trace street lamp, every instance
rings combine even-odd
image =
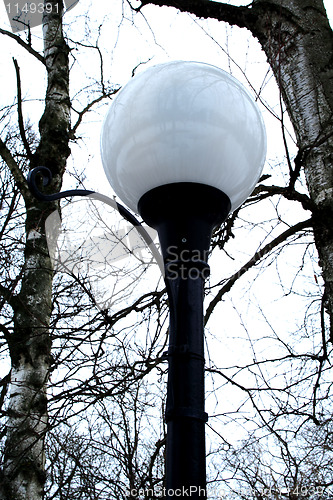
[[[266,135],[262,118],[255,102],[239,82],[221,69],[202,63],[176,61],[155,66],[136,76],[119,92],[111,105],[103,125],[101,140],[101,152],[104,169],[111,185],[122,201],[135,213],[139,213],[144,221],[158,231],[170,309],[169,348],[166,354],[169,362],[166,410],[167,432],[166,459],[166,498],[179,497],[206,498],[205,435],[205,423],[208,417],[204,407],[204,364],[203,283],[209,272],[207,258],[213,229],[224,221],[230,212],[239,207],[251,193],[261,174],[266,155]],[[160,257],[148,233],[130,210],[104,195],[86,190],[72,190],[51,194],[41,193],[36,180],[41,175],[44,187],[51,183],[52,175],[48,168],[41,166],[30,171],[27,181],[32,192],[39,200],[50,201],[73,196],[90,196],[113,207],[138,230],[161,266]]]
[[[121,200],[150,226],[158,231],[165,268],[165,275],[170,307],[169,349],[167,355],[169,363],[166,410],[167,432],[166,459],[166,498],[179,497],[206,498],[205,445],[205,424],[207,417],[204,406],[204,364],[203,283],[209,272],[207,258],[213,229],[224,221],[230,212],[239,207],[251,193],[261,174],[266,154],[266,135],[262,118],[255,102],[240,83],[221,69],[202,63],[177,61],[152,67],[134,77],[117,95],[111,105],[103,125],[101,140],[101,151],[104,170],[112,187]]]

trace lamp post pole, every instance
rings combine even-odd
[[[166,499],[171,498],[178,491],[182,492],[182,497],[189,493],[191,498],[206,498],[206,475],[205,424],[208,419],[205,409],[204,386],[204,346],[203,311],[203,282],[208,268],[196,262],[190,261],[186,266],[176,265],[174,271],[180,275],[175,278],[165,277],[169,287],[170,315],[167,397],[166,408],[167,436],[166,445]]]
[[[205,410],[204,371],[204,328],[203,317],[204,281],[209,273],[207,259],[213,228],[227,217],[231,206],[229,198],[219,190],[213,187],[196,183],[183,182],[158,187],[146,193],[138,202],[138,210],[144,221],[158,231],[165,267],[165,279],[168,291],[170,315],[167,394],[166,411],[167,432],[166,453],[166,477],[165,486],[167,499],[177,496],[188,497],[206,499],[205,426],[208,416]]]

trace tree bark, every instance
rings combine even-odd
[[[290,190],[292,190],[301,167],[303,166],[313,207],[314,235],[325,286],[324,298],[326,307],[330,320],[330,338],[333,343],[333,35],[322,0],[255,0],[248,6],[237,7],[232,5],[206,0],[143,0],[140,9],[146,4],[164,5],[171,6],[204,18],[212,18],[249,29],[259,41],[273,71],[295,131],[299,151],[295,161],[295,168],[290,177]]]
[[[8,339],[12,364],[11,375],[11,387],[2,475],[0,498],[7,500],[40,500],[44,497],[45,465],[44,440],[48,425],[47,404],[47,387],[52,360],[51,353],[51,340],[49,332],[53,273],[45,235],[44,223],[49,214],[57,207],[53,204],[37,202],[23,185],[22,176],[17,172],[21,185],[16,181],[26,203],[26,243],[20,292],[10,301],[14,312],[14,331]],[[39,125],[40,131],[40,141],[30,166],[43,165],[49,167],[55,178],[53,189],[59,188],[69,152],[70,113],[68,55],[68,47],[62,35],[62,9],[60,1],[52,0],[53,8],[51,14],[45,14],[43,21],[44,45],[44,57],[48,76],[45,109]]]
[[[253,10],[257,10],[256,22],[250,24],[253,33],[259,40],[273,71],[295,131],[299,150],[295,162],[295,171],[291,178],[291,187],[300,168],[304,167],[307,184],[313,205],[314,236],[325,285],[324,296],[330,319],[330,337],[333,342],[333,35],[322,0],[256,0],[253,5]]]

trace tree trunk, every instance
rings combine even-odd
[[[10,301],[14,311],[14,332],[8,340],[12,362],[11,377],[11,388],[6,435],[6,440],[0,497],[7,500],[42,500],[45,478],[45,464],[44,441],[48,423],[46,394],[51,362],[51,339],[49,333],[51,306],[53,272],[48,252],[44,227],[45,219],[56,208],[53,204],[37,202],[26,190],[23,194],[27,208],[26,225],[26,244],[20,293]],[[54,189],[59,188],[69,152],[70,106],[68,84],[69,80],[68,63],[68,48],[62,34],[62,11],[58,2],[52,0],[53,12],[45,16],[43,25],[44,41],[44,55],[48,78],[45,110],[40,122],[40,142],[30,166],[43,165],[49,167],[55,177]]]
[[[325,293],[324,297],[330,318],[330,337],[333,342],[333,33],[330,27],[322,0],[256,0],[253,7],[257,12],[257,22],[251,26],[254,35],[257,36],[266,54],[281,92],[294,128],[299,150],[295,163],[295,175],[300,167],[304,167],[308,187],[313,206],[314,235],[325,285]]]

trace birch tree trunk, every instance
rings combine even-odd
[[[29,192],[22,174],[6,147],[2,142],[0,152],[11,170],[26,204],[26,243],[22,273],[21,289],[17,295],[11,298],[10,303],[14,312],[14,330],[8,339],[12,364],[10,397],[0,498],[7,500],[39,500],[43,498],[43,490],[45,479],[45,465],[44,440],[48,423],[46,395],[51,363],[51,340],[48,329],[51,311],[52,282],[53,274],[47,247],[44,226],[45,219],[56,208],[53,204],[37,202]],[[69,152],[70,112],[68,58],[68,48],[62,34],[62,7],[57,0],[47,1],[53,5],[52,13],[44,15],[43,33],[44,37],[44,60],[47,72],[47,88],[44,113],[40,121],[40,142],[34,155],[30,155],[31,166],[46,165],[52,172],[56,181],[51,189],[59,189]]]
[[[299,151],[295,161],[295,170],[291,173],[290,188],[292,188],[300,168],[304,167],[308,187],[313,206],[313,223],[315,240],[325,285],[324,301],[330,317],[330,338],[333,343],[333,34],[328,21],[322,0],[274,0],[268,1],[256,0],[252,8],[257,11],[257,22],[252,27],[253,32],[258,38],[266,54],[281,92],[295,131]]]
[[[330,320],[330,339],[333,343],[333,35],[322,0],[254,0],[250,5],[238,7],[220,2],[201,0],[143,0],[138,10],[146,4],[167,5],[203,18],[212,18],[249,29],[259,41],[272,69],[294,128],[299,150],[295,162],[295,167],[290,176],[289,190],[292,191],[301,168],[303,166],[312,203],[313,223],[315,240],[325,286],[324,301]]]

